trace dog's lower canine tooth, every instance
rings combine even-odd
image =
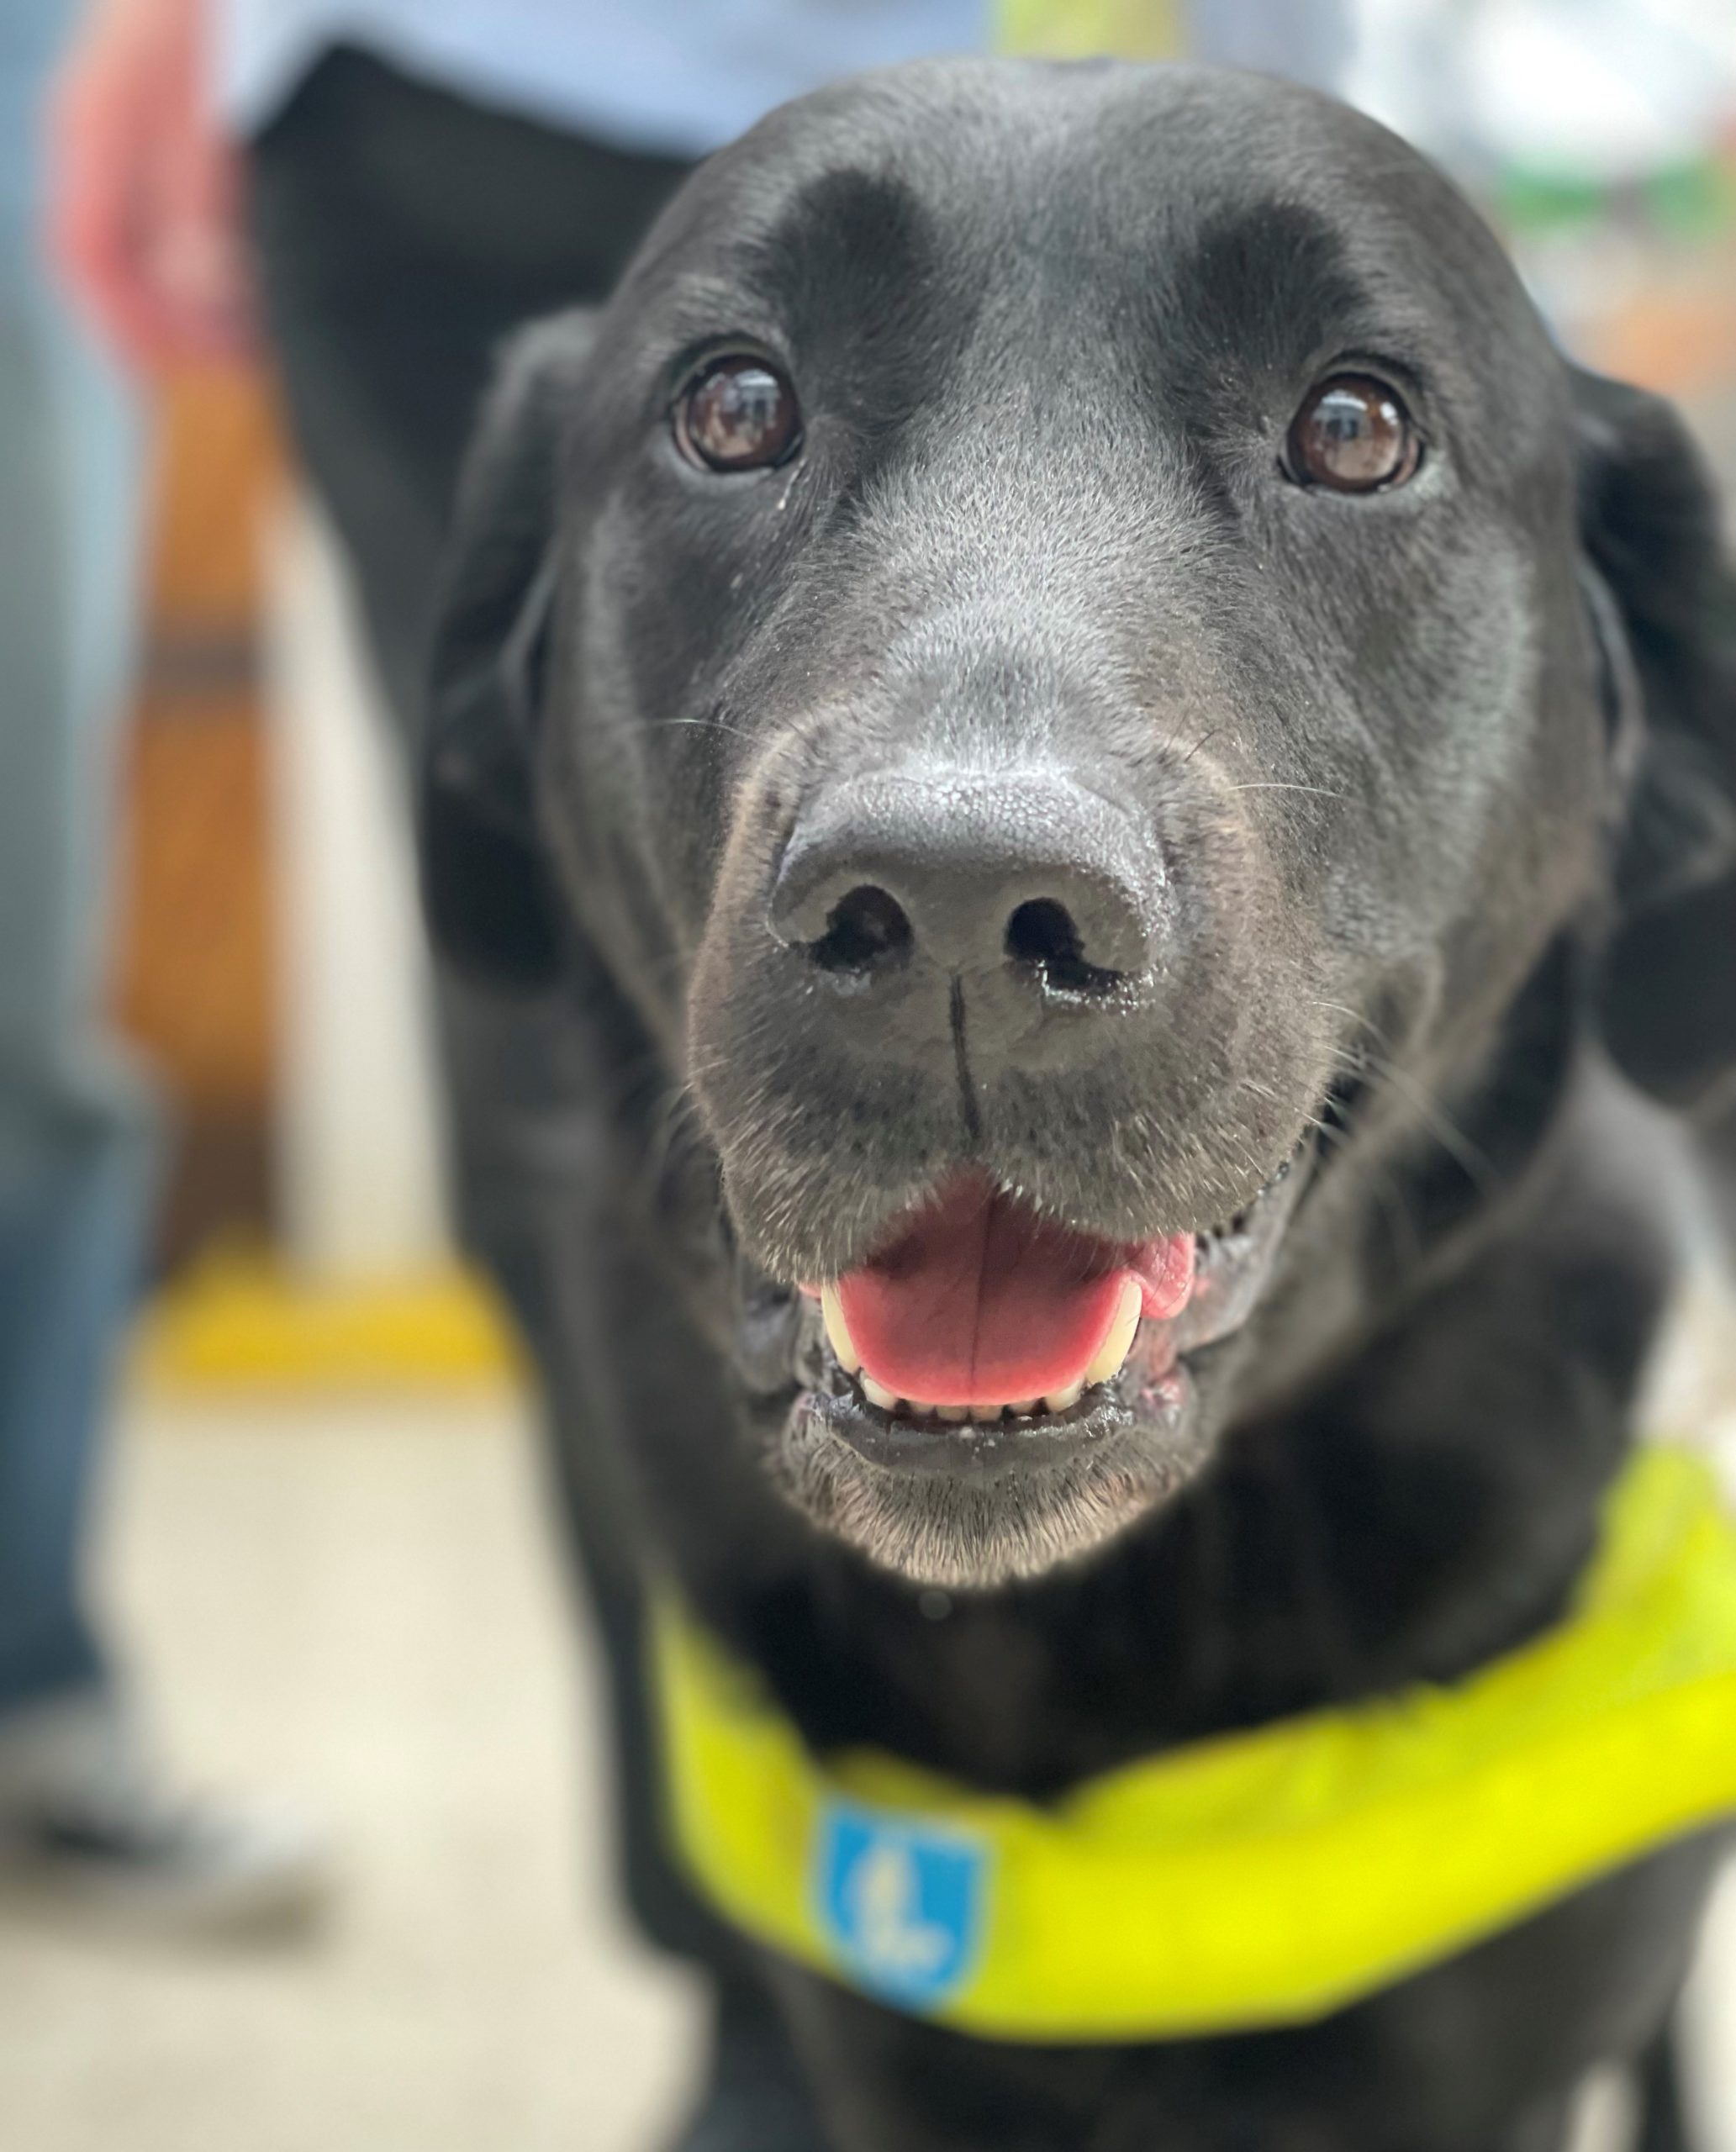
[[[1040,1398],[1033,1397],[1010,1403],[1005,1409],[1016,1417],[1029,1417],[1037,1413],[1042,1402]]]
[[[863,1392],[868,1401],[888,1413],[894,1412],[900,1401],[896,1395],[863,1374],[860,1378]]]
[[[1061,1391],[1047,1394],[1042,1400],[1044,1410],[1052,1414],[1058,1414],[1071,1409],[1083,1394],[1084,1382],[1080,1380],[1074,1383]]]
[[[1137,1279],[1129,1278],[1124,1280],[1116,1315],[1105,1338],[1084,1374],[1083,1380],[1085,1386],[1107,1382],[1116,1375],[1124,1363],[1137,1330],[1142,1306],[1142,1292]]]
[[[836,1284],[828,1284],[822,1289],[821,1305],[825,1329],[834,1355],[845,1372],[852,1375],[859,1373],[862,1364],[859,1354],[856,1352],[843,1312],[840,1294]]]

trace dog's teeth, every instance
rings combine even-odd
[[[1142,1305],[1142,1294],[1138,1280],[1130,1278],[1124,1280],[1116,1313],[1103,1343],[1085,1370],[1082,1381],[1087,1387],[1111,1380],[1120,1371],[1126,1360],[1139,1325]]]
[[[891,1391],[857,1369],[857,1377],[867,1400],[889,1414],[900,1418],[932,1419],[950,1426],[972,1422],[980,1425],[995,1425],[1005,1419],[1026,1419],[1042,1413],[1058,1415],[1069,1411],[1078,1403],[1088,1383],[1106,1380],[1121,1365],[1137,1325],[1140,1302],[1136,1284],[1117,1314],[1116,1328],[1086,1376],[1059,1390],[1043,1396],[1004,1402],[976,1402],[968,1406],[941,1405],[918,1399],[910,1400]],[[1111,1363],[1110,1349],[1124,1333],[1127,1341]]]
[[[843,1312],[840,1292],[836,1284],[827,1284],[821,1290],[821,1305],[826,1332],[834,1355],[845,1373],[854,1375],[861,1370],[862,1361],[854,1347]]]

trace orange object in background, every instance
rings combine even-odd
[[[145,525],[140,668],[124,762],[122,862],[116,897],[116,1014],[157,1068],[169,1103],[173,1140],[158,1253],[166,1266],[180,1264],[215,1237],[266,1235],[273,1210],[271,1134],[275,1036],[267,754],[256,662],[260,597],[256,535],[262,510],[283,478],[283,460],[269,391],[260,376],[227,368],[171,375],[157,390],[153,495]]]

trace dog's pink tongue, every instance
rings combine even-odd
[[[842,1312],[867,1375],[898,1396],[937,1405],[960,1406],[1020,1401],[1063,1390],[1079,1379],[1109,1335],[1128,1278],[1142,1285],[1143,1315],[1163,1320],[1180,1311],[1191,1290],[1195,1242],[1188,1234],[1132,1247],[1104,1242],[1045,1220],[974,1179],[960,1178],[916,1214],[894,1244],[837,1282]]]

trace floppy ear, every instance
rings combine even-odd
[[[537,832],[533,783],[536,731],[555,578],[554,548],[565,421],[593,337],[593,317],[578,310],[531,326],[509,344],[465,465],[436,620],[428,708],[419,771],[419,846],[424,907],[436,950],[456,967],[488,984],[530,992],[551,986],[562,972],[562,913],[551,871]]]
[[[1617,919],[1601,968],[1600,999],[1604,1037],[1628,1078],[1667,1105],[1694,1107],[1736,1068],[1736,578],[1720,545],[1717,500],[1703,463],[1681,419],[1661,399],[1575,369],[1580,463],[1580,512],[1588,608],[1601,648],[1605,697],[1618,744],[1631,736],[1635,759],[1617,860]]]

